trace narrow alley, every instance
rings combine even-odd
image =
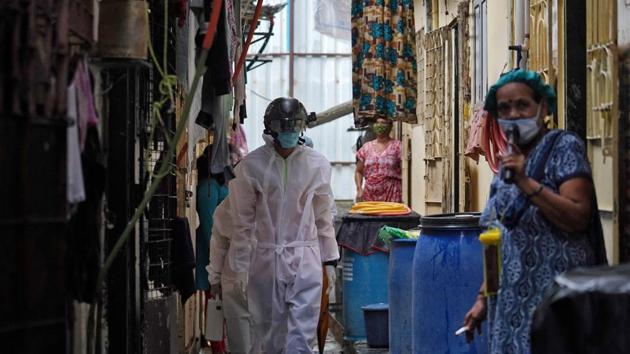
[[[1,0],[0,5],[0,267],[0,353],[135,354],[363,354],[497,354],[630,353],[630,149],[630,0]]]

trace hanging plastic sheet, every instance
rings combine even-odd
[[[315,17],[315,30],[323,34],[331,36],[340,39],[350,41],[351,37],[351,0],[318,0],[316,4]]]
[[[532,354],[603,353],[611,354],[630,353],[630,292],[630,264],[613,267],[602,267],[587,269],[578,269],[556,277],[554,285],[549,291],[536,311],[532,325]]]

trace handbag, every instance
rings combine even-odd
[[[223,314],[222,301],[218,298],[211,298],[207,300],[206,317],[206,325],[205,336],[207,340],[214,341],[223,341],[223,328],[224,318]]]

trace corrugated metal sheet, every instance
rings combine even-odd
[[[295,16],[295,53],[339,53],[348,55],[334,56],[295,56],[294,61],[294,96],[303,102],[307,110],[318,112],[349,100],[352,96],[351,67],[351,47],[349,42],[323,35],[316,31],[314,17],[316,1],[296,1]],[[290,10],[288,7],[276,16],[274,35],[267,46],[265,53],[286,53],[287,55],[273,56],[273,61],[249,72],[247,80],[247,107],[248,119],[244,122],[250,151],[262,145],[263,117],[265,109],[271,99],[289,94],[289,46],[288,23]],[[330,123],[308,130],[305,134],[313,139],[315,148],[327,157],[333,164],[333,190],[336,199],[353,199],[355,195],[354,176],[355,160],[353,146],[359,136],[358,132],[347,132],[353,125],[353,117],[349,115]],[[255,53],[255,47],[249,53]]]

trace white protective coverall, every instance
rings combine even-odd
[[[312,149],[299,144],[285,160],[276,152],[272,141],[265,135],[266,144],[247,155],[235,169],[236,178],[231,181],[229,198],[234,231],[230,245],[228,263],[234,272],[241,274],[249,271],[247,295],[255,336],[261,339],[263,353],[311,353],[311,347],[314,342],[318,320],[322,288],[322,262],[339,259],[339,254],[332,221],[334,202],[330,185],[331,173],[330,164],[324,156]]]
[[[225,199],[216,209],[214,215],[214,222],[210,244],[210,264],[206,267],[210,285],[221,283],[223,312],[227,328],[227,339],[228,351],[232,354],[245,354],[251,352],[251,328],[250,317],[246,300],[236,288],[236,274],[229,268],[227,255],[232,235],[234,231],[230,213],[230,206],[229,199]]]

